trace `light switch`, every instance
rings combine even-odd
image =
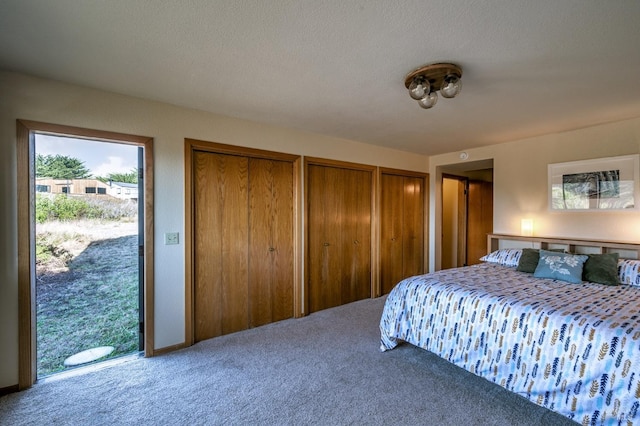
[[[165,245],[175,245],[179,244],[179,233],[177,232],[168,232],[170,233],[165,233]]]

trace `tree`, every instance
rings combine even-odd
[[[137,168],[133,168],[130,172],[126,173],[110,173],[105,177],[96,177],[101,181],[106,183],[110,181],[117,182],[126,183],[130,183],[134,184],[138,182],[138,172]]]
[[[85,179],[91,177],[91,171],[84,166],[84,162],[76,158],[57,154],[58,155],[47,155],[37,154],[36,158],[35,171],[36,177],[43,177],[55,179]]]

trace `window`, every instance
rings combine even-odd
[[[131,190],[128,188],[125,189],[125,194],[127,194],[127,195],[131,193]]]
[[[95,194],[96,192],[96,187],[86,187],[85,189],[85,193],[90,194]]]
[[[70,192],[69,189],[69,187],[68,186],[64,186],[63,188],[62,186],[62,193],[67,194]]]
[[[97,189],[97,193],[100,194],[106,194],[106,188],[104,188],[98,187]]]
[[[36,187],[36,192],[51,192],[50,189],[50,185],[43,185],[37,184]]]

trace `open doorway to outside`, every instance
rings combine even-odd
[[[29,387],[37,378],[119,356],[141,352],[151,356],[153,346],[152,325],[146,318],[152,318],[152,243],[152,139],[136,136],[18,120],[19,248],[20,389]]]
[[[139,154],[144,148],[112,142],[81,139],[74,137],[35,133],[35,201],[37,374],[39,378],[80,366],[144,350],[143,328],[144,308],[142,301],[144,272],[140,267],[145,259],[139,257],[139,246],[143,246],[143,192],[138,189],[142,184],[143,156]]]

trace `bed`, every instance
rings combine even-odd
[[[490,235],[488,240],[489,254],[480,265],[450,269],[408,278],[397,284],[387,297],[380,322],[382,351],[391,350],[399,344],[408,343],[430,351],[451,362],[584,425],[640,425],[640,263],[638,256],[640,245],[620,243]],[[568,281],[537,271],[564,257],[568,263],[580,261],[581,274],[594,270],[591,266],[603,267],[615,282]],[[590,264],[605,258],[607,266]],[[590,275],[590,279],[603,281],[603,277]],[[526,266],[524,257],[535,264]],[[615,259],[613,273],[610,259]],[[503,243],[511,248],[500,248]]]

